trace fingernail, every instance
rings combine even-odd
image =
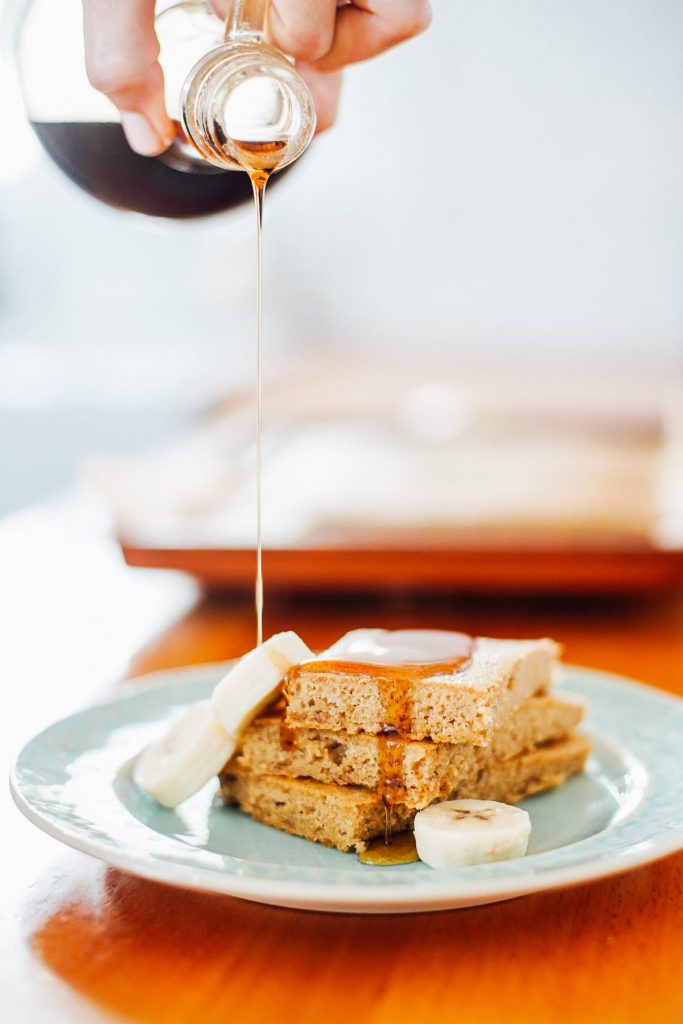
[[[143,115],[137,112],[123,112],[121,116],[122,124],[127,140],[132,149],[144,156],[155,156],[162,152],[166,147],[148,119]]]

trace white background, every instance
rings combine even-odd
[[[273,195],[267,218],[267,369],[330,345],[405,349],[425,358],[434,350],[486,362],[521,359],[680,364],[683,347],[683,4],[670,0],[434,0],[434,24],[426,35],[367,65],[349,69],[339,121]],[[95,409],[114,418],[105,447],[125,442],[126,422],[155,437],[161,423],[250,377],[253,364],[253,232],[249,213],[206,224],[164,225],[110,211],[82,194],[51,167],[23,123],[17,95],[5,84],[2,91],[3,153],[0,169],[0,410],[34,411],[42,425],[45,410]]]

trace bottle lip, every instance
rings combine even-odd
[[[188,138],[205,160],[220,168],[245,169],[242,151],[236,148],[225,126],[215,121],[214,114],[224,107],[227,96],[232,88],[252,72],[257,76],[278,78],[291,93],[299,113],[299,128],[290,134],[289,157],[283,152],[280,167],[286,166],[298,158],[313,138],[316,120],[314,102],[305,81],[287,58],[278,50],[265,44],[231,40],[204,55],[192,69],[185,80],[181,97],[181,115],[183,127]]]

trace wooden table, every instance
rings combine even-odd
[[[574,889],[471,910],[399,917],[335,916],[276,909],[222,897],[187,892],[140,880],[64,849],[27,823],[5,797],[1,807],[3,843],[0,1020],[13,1024],[84,1024],[120,1019],[167,1024],[252,1024],[287,1018],[301,1022],[520,1022],[680,1023],[683,1019],[680,955],[683,944],[683,853],[625,876]],[[236,656],[252,645],[255,629],[250,601],[241,598],[201,600],[183,577],[125,569],[111,543],[77,505],[27,513],[0,524],[0,620],[3,626],[0,669],[6,703],[3,729],[8,752],[49,721],[108,693],[119,678],[162,668]],[[565,642],[568,660],[633,675],[683,695],[683,597],[654,603],[574,600],[469,600],[457,596],[418,601],[406,596],[305,600],[294,595],[267,600],[266,631],[294,628],[314,647],[326,645],[346,629],[361,624],[438,626],[492,635],[552,635]]]

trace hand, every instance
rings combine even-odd
[[[341,70],[345,65],[368,59],[423,31],[431,21],[429,0],[355,0],[338,4],[337,0],[270,0],[269,33],[274,43],[294,58],[314,97],[319,131],[329,128],[335,119],[341,84]],[[164,151],[173,141],[174,129],[165,108],[162,71],[158,62],[159,46],[154,29],[154,0],[83,0],[86,64],[89,80],[94,87],[108,96],[120,111],[123,127],[131,148],[144,155],[152,156]],[[215,0],[214,5],[220,9],[222,0]]]

